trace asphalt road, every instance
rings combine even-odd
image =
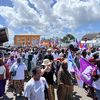
[[[77,87],[79,86],[74,86],[73,96],[73,100],[92,100],[92,99],[86,96],[86,91],[82,88]],[[23,100],[23,96],[16,96],[18,97],[13,96],[12,89],[8,89],[6,85],[6,90],[5,94],[4,99],[0,99],[1,100]],[[56,89],[55,90],[55,96],[56,94],[55,99],[56,100],[57,100]]]

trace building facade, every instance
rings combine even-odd
[[[86,43],[92,45],[90,46],[100,47],[100,33],[94,33],[90,34],[87,34],[82,37],[82,43],[84,41]]]
[[[97,35],[96,37],[96,41],[95,46],[100,47],[100,35]]]
[[[37,35],[31,34],[22,34],[18,35],[15,35],[14,40],[14,45],[17,46],[34,46],[38,45],[38,44],[40,40],[40,35],[35,34]]]

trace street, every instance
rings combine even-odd
[[[86,96],[86,93],[84,89],[82,88],[77,87],[79,86],[74,86],[73,96],[73,100],[92,100],[92,99]],[[6,85],[6,90],[5,94],[7,94],[3,97],[5,98],[1,100],[23,100],[24,99],[23,96],[16,96],[18,97],[13,96],[12,90],[7,88],[7,87]],[[55,100],[57,100],[56,89],[55,90]]]

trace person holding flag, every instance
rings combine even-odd
[[[83,86],[87,92],[87,96],[92,97],[93,98],[93,100],[95,100],[95,97],[94,97],[94,90],[92,85],[93,84],[93,76],[92,76],[93,70],[96,69],[96,66],[95,63],[94,63],[95,59],[93,60],[93,58],[88,60],[88,59],[86,59],[86,55],[87,55],[86,51],[84,51],[82,52],[82,57],[80,58],[80,72],[81,72],[81,78],[84,81],[84,86]],[[94,58],[96,58],[94,57]]]
[[[72,55],[73,51],[75,50],[73,46],[70,45],[69,49],[70,47],[70,50],[68,52],[68,59],[67,57],[68,65],[68,71],[72,73],[73,72],[77,81],[79,87],[83,87],[83,81],[80,76],[81,76],[81,74],[76,64],[73,56]]]

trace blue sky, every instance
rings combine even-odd
[[[12,2],[9,0],[0,0],[0,6],[3,6],[1,5],[6,6],[10,6],[11,7],[12,6]]]
[[[15,34],[25,34],[23,33],[41,34],[41,36],[50,37],[62,37],[69,33],[72,34],[79,39],[85,34],[89,33],[93,33],[100,32],[100,9],[100,0],[0,0],[0,28],[5,26],[8,27],[9,31],[10,42],[12,42]]]

